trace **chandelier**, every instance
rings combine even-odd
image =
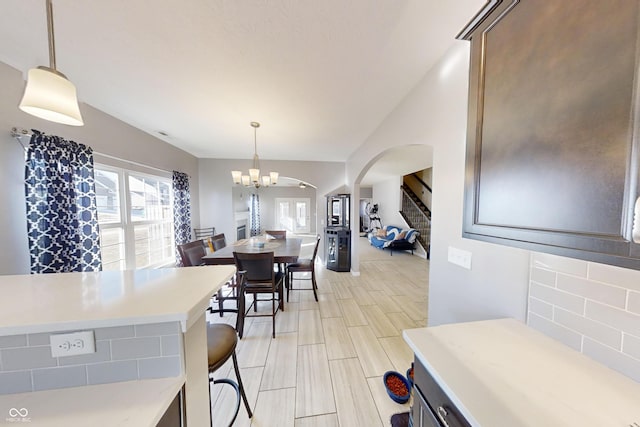
[[[279,172],[271,172],[267,175],[260,176],[259,158],[257,154],[257,129],[261,124],[257,122],[251,122],[250,124],[254,129],[254,147],[253,168],[249,169],[249,175],[244,174],[240,171],[235,170],[231,172],[234,184],[241,184],[247,187],[254,186],[255,188],[266,187],[272,185],[276,185],[279,176]]]

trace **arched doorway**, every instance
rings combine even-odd
[[[402,221],[400,214],[400,187],[403,176],[421,170],[433,167],[433,147],[425,144],[410,144],[402,146],[398,146],[384,150],[367,162],[354,180],[353,191],[352,211],[354,220],[351,226],[352,235],[357,236],[360,229],[360,219],[359,211],[362,188],[377,187],[377,191],[372,191],[372,198],[375,203],[377,198],[384,199],[385,206],[381,207],[383,221],[398,223]],[[352,261],[351,270],[354,275],[359,275],[359,245],[368,243],[364,239],[352,238]]]

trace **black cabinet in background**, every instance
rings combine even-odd
[[[346,272],[350,271],[350,254],[351,234],[350,229],[341,227],[327,227],[325,230],[325,250],[326,268],[330,270],[341,272]]]
[[[640,270],[640,183],[638,169],[640,158],[640,82],[638,44],[640,33],[640,2],[624,0],[599,1],[587,0],[490,0],[457,37],[471,42],[463,236],[475,239],[631,268]],[[634,209],[637,217],[634,229]]]

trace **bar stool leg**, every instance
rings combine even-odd
[[[232,355],[233,363],[234,368],[239,387],[240,393],[244,402],[245,407],[247,411],[249,419],[252,418],[252,412],[249,405],[248,400],[246,396],[244,387],[240,375],[237,361],[236,352],[234,351]]]

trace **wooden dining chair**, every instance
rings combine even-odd
[[[182,263],[182,266],[187,267],[203,265],[202,258],[206,255],[206,251],[202,240],[197,240],[176,246],[180,255]]]
[[[245,317],[272,317],[272,337],[275,338],[275,317],[278,310],[284,310],[283,291],[283,280],[284,274],[275,272],[273,267],[274,263],[274,252],[249,253],[237,252],[233,252],[237,271],[243,274],[244,278],[244,282],[240,285],[239,292],[238,317],[242,317],[242,320],[238,322],[238,333],[241,339],[243,335],[243,326]],[[270,313],[266,314],[258,314],[257,309],[257,302],[271,301],[272,308]],[[249,307],[245,307],[245,299],[247,294],[253,295],[253,300]],[[260,299],[258,295],[264,295],[269,293],[270,297]],[[250,314],[252,306],[254,314]]]
[[[216,251],[221,249],[227,246],[226,241],[225,235],[224,233],[220,233],[220,234],[213,235],[211,238],[212,248],[213,246],[213,251]]]
[[[183,267],[189,267],[205,265],[201,259],[206,255],[205,242],[201,240],[197,240],[176,246],[181,258]],[[226,282],[225,287],[232,287],[231,291],[227,290],[226,294],[223,286],[212,297],[219,308],[208,307],[211,313],[219,313],[222,318],[224,313],[238,313],[238,308],[224,308],[224,301],[227,300],[238,300],[235,281]]]
[[[271,236],[277,240],[285,240],[287,231],[285,230],[265,230],[265,234]]]
[[[225,300],[229,300],[236,301],[237,305],[238,297],[238,289],[237,283],[234,276],[227,284],[226,294],[221,288],[217,296],[217,300],[219,308],[220,317],[223,317],[224,310],[223,307]],[[226,238],[224,233],[219,233],[210,238],[210,245],[214,252],[219,250],[227,246],[226,242]]]
[[[286,236],[287,232],[286,230],[265,230],[265,235],[270,236],[277,240],[286,240]],[[285,271],[285,267],[282,263],[278,263],[276,266],[277,268],[277,272],[283,273],[284,275]]]
[[[320,236],[316,235],[316,241],[312,256],[310,259],[301,259],[294,263],[287,265],[287,276],[286,280],[287,288],[286,295],[287,293],[287,303],[289,300],[289,292],[292,290],[313,290],[315,300],[318,301],[315,268],[315,261],[317,254],[320,241]],[[311,280],[311,288],[293,288],[294,280]],[[302,276],[294,277],[294,273],[303,273],[305,274],[310,273],[310,278]]]
[[[194,240],[204,240],[215,235],[215,227],[208,227],[206,228],[193,228],[194,234]]]

